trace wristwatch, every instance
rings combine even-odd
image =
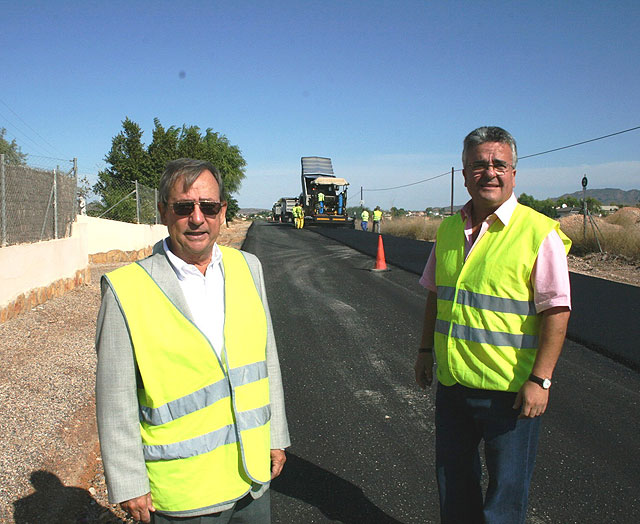
[[[544,389],[547,390],[550,388],[551,384],[551,380],[547,378],[541,378],[531,373],[528,379],[529,380],[536,383]]]

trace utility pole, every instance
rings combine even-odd
[[[454,190],[454,168],[452,165],[451,172],[451,196],[450,207],[450,211],[451,217],[453,214],[453,210]]]
[[[583,199],[582,197],[583,203],[583,240],[586,240],[586,234],[587,214],[586,191],[588,180],[585,173],[582,179],[583,195]]]

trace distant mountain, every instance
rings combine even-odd
[[[596,199],[603,205],[617,204],[632,205],[637,205],[640,201],[640,190],[627,190],[629,191],[611,188],[607,188],[605,189],[587,189],[586,194],[587,198],[591,197]],[[558,197],[552,197],[551,200],[557,200],[561,198],[570,197],[578,199],[582,199],[582,191],[576,191],[576,192],[562,195]]]
[[[239,208],[239,213],[246,215],[256,214],[268,211],[272,211],[271,210],[259,208],[241,208],[240,210]]]

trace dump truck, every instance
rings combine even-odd
[[[275,202],[272,207],[272,220],[276,222],[280,222],[281,220],[282,208],[282,204],[280,200],[276,202]]]
[[[301,173],[302,190],[300,201],[305,213],[305,224],[310,224],[340,226],[354,227],[354,220],[347,215],[347,194],[348,182],[343,178],[335,177],[330,157],[302,157],[301,161],[302,175]]]
[[[292,212],[293,208],[298,200],[296,197],[281,197],[274,205],[272,209],[275,221],[286,222],[293,222]]]

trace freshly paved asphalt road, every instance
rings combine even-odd
[[[280,354],[292,443],[283,475],[272,484],[273,522],[283,524],[342,523],[438,523],[436,486],[434,476],[433,396],[414,385],[412,366],[418,342],[425,297],[416,274],[393,266],[391,272],[373,273],[374,258],[309,230],[296,230],[288,224],[254,223],[243,248],[258,255],[263,264],[272,316]],[[530,499],[529,524],[557,523],[640,523],[640,457],[638,439],[640,432],[640,376],[627,368],[568,340],[554,378],[550,407],[544,421]],[[414,247],[407,248],[407,258],[427,257]],[[375,235],[354,231],[366,245]]]

